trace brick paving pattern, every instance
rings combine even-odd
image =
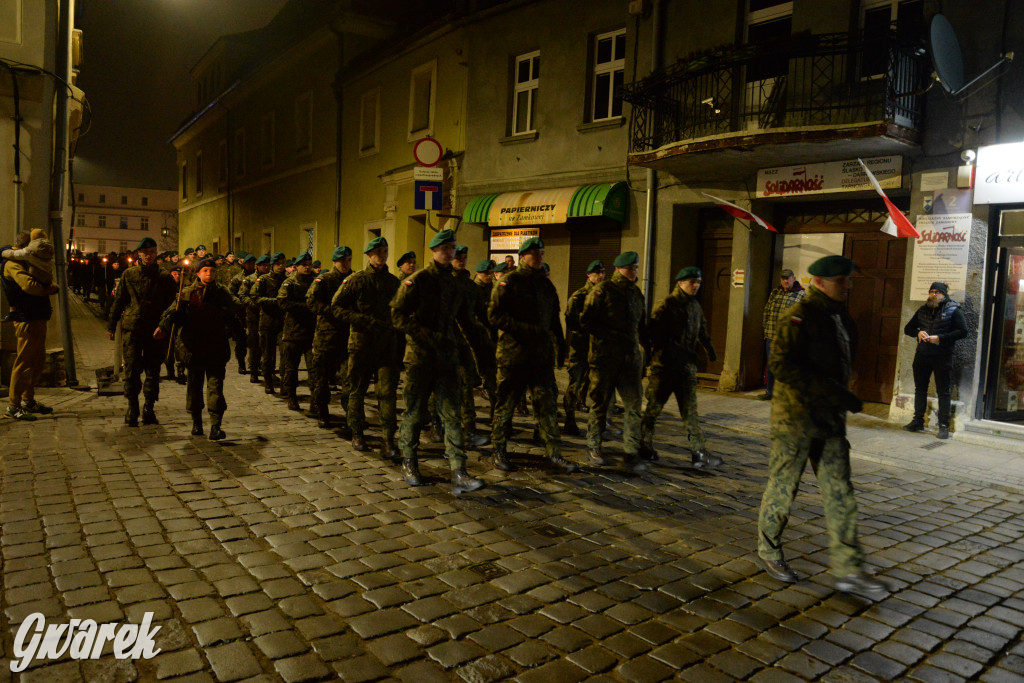
[[[660,430],[662,461],[639,477],[614,466],[566,476],[549,473],[528,419],[517,419],[516,448],[523,470],[505,476],[471,456],[468,470],[487,479],[488,488],[456,499],[448,493],[447,467],[438,444],[423,447],[423,472],[434,484],[414,490],[373,453],[355,453],[340,436],[322,430],[237,374],[227,375],[226,442],[190,437],[182,386],[163,383],[157,425],[130,430],[122,424],[124,399],[55,388],[41,394],[58,412],[33,424],[1,422],[0,511],[3,592],[0,622],[5,658],[10,661],[18,624],[37,611],[56,624],[72,618],[136,622],[153,612],[161,654],[150,660],[115,660],[109,645],[98,660],[35,661],[22,681],[128,680],[439,681],[757,681],[824,680],[1012,681],[1024,678],[1024,552],[1021,498],[1017,489],[860,458],[854,460],[861,535],[873,570],[894,588],[892,595],[874,602],[834,592],[828,573],[827,534],[814,477],[807,473],[786,536],[786,555],[805,580],[783,587],[754,566],[756,517],[767,470],[767,440],[756,425],[742,431],[744,405],[759,410],[758,402],[700,394],[701,405],[730,406],[738,416],[731,427],[721,413],[707,413],[709,448],[727,459],[720,472],[691,470],[677,417],[666,415]],[[110,348],[99,325],[76,306],[76,341],[84,365],[100,363]],[[569,438],[567,454],[580,460],[583,441]],[[16,676],[4,665],[0,682]]]

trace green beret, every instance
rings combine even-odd
[[[238,259],[244,259],[247,255],[248,257],[248,252],[247,252],[243,250],[240,250],[235,254]]]
[[[469,246],[465,245],[457,245],[455,252],[456,256],[464,255],[468,255]]]
[[[264,254],[255,259],[256,265],[265,265],[270,263],[271,259],[270,254]]]
[[[315,260],[312,264],[314,268],[319,268],[321,265],[321,261],[319,260]]]
[[[140,250],[149,248],[153,248],[157,247],[157,243],[153,238],[149,237],[144,237],[140,242],[136,248],[136,250]]]
[[[307,260],[312,261],[312,257],[311,253],[307,251],[300,254],[296,256],[293,260],[293,264],[298,264],[303,261]]]
[[[639,257],[637,252],[629,251],[621,254],[616,257],[613,264],[616,268],[633,266],[638,264]]]
[[[364,250],[364,254],[368,253],[379,247],[388,247],[388,243],[384,237],[379,236],[371,239]]]
[[[591,262],[588,266],[586,272],[587,274],[604,271],[605,269],[602,261],[598,259]]]
[[[494,272],[503,272],[507,270],[508,265],[505,261],[501,261],[495,265],[492,270]]]
[[[489,259],[486,259],[479,262],[476,266],[475,272],[488,272],[492,271],[495,265],[493,261]]]
[[[295,261],[293,258],[289,258],[285,263],[286,267],[290,267],[294,265]]]
[[[689,266],[681,269],[675,276],[675,281],[690,279],[702,279],[702,272],[700,268],[695,266]]]
[[[438,232],[431,240],[428,247],[432,249],[448,243],[456,243],[456,236],[454,231],[447,229]]]
[[[206,251],[207,249],[208,248],[204,245],[200,244],[195,249],[196,251],[201,250]]]
[[[396,265],[400,266],[404,264],[405,262],[416,259],[416,253],[412,250],[401,255],[397,261]]]
[[[203,268],[208,267],[217,268],[218,266],[213,258],[204,258],[199,261],[196,267],[196,273]]]
[[[811,275],[821,277],[826,277],[848,276],[855,270],[856,266],[852,260],[840,255],[831,255],[819,259],[813,263],[808,267],[808,271]]]
[[[279,261],[284,261],[286,257],[284,253],[279,251],[274,253],[270,258],[271,263],[275,263]]]
[[[256,256],[252,254],[248,254],[243,258],[242,259],[242,263],[255,263],[257,260]]]
[[[351,257],[353,251],[347,246],[338,246],[333,252],[331,258],[332,261],[337,261],[341,260],[345,258]]]
[[[224,255],[225,258],[230,255],[234,255],[234,252],[232,251],[226,251]]]
[[[540,237],[531,237],[523,242],[518,251],[518,255],[522,255],[526,252],[535,249],[544,249],[544,244]]]
[[[195,250],[192,248],[187,248],[184,253],[185,256],[187,256],[193,253],[194,253]]]

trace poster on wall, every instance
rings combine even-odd
[[[792,269],[798,281],[806,288],[811,282],[811,277],[807,269],[810,265],[823,256],[843,254],[844,239],[845,235],[841,233],[830,233],[826,234],[785,234],[784,239],[782,267]]]
[[[972,217],[970,213],[919,215],[916,227],[921,236],[916,240],[911,269],[910,301],[926,301],[931,283],[938,281],[944,282],[949,286],[950,296],[961,300],[966,289],[969,243]]]
[[[794,166],[760,169],[757,176],[756,197],[761,198],[870,190],[871,185],[858,160],[849,160],[806,164]],[[902,187],[902,156],[895,156],[866,158],[864,161],[883,189],[894,189]]]
[[[489,252],[489,258],[498,261],[504,260],[506,256],[511,255],[516,262],[518,262],[518,249],[526,239],[540,236],[540,227],[533,228],[492,229],[490,233]]]

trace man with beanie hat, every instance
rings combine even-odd
[[[949,297],[947,283],[933,282],[930,286],[926,303],[920,307],[904,328],[905,335],[917,339],[917,345],[913,366],[915,389],[914,413],[913,420],[903,427],[906,431],[915,432],[924,430],[924,416],[927,405],[927,394],[931,377],[934,373],[938,405],[938,439],[949,439],[950,404],[951,398],[950,387],[953,349],[956,342],[967,335],[967,325],[959,303]]]

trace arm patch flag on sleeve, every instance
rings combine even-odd
[[[731,216],[757,224],[772,232],[778,232],[773,226],[754,214],[738,206],[721,199],[702,192],[701,194]]]
[[[883,225],[881,231],[899,238],[919,238],[920,234],[906,216],[888,198],[875,177],[862,160],[857,159],[874,189],[884,201],[889,216]]]

